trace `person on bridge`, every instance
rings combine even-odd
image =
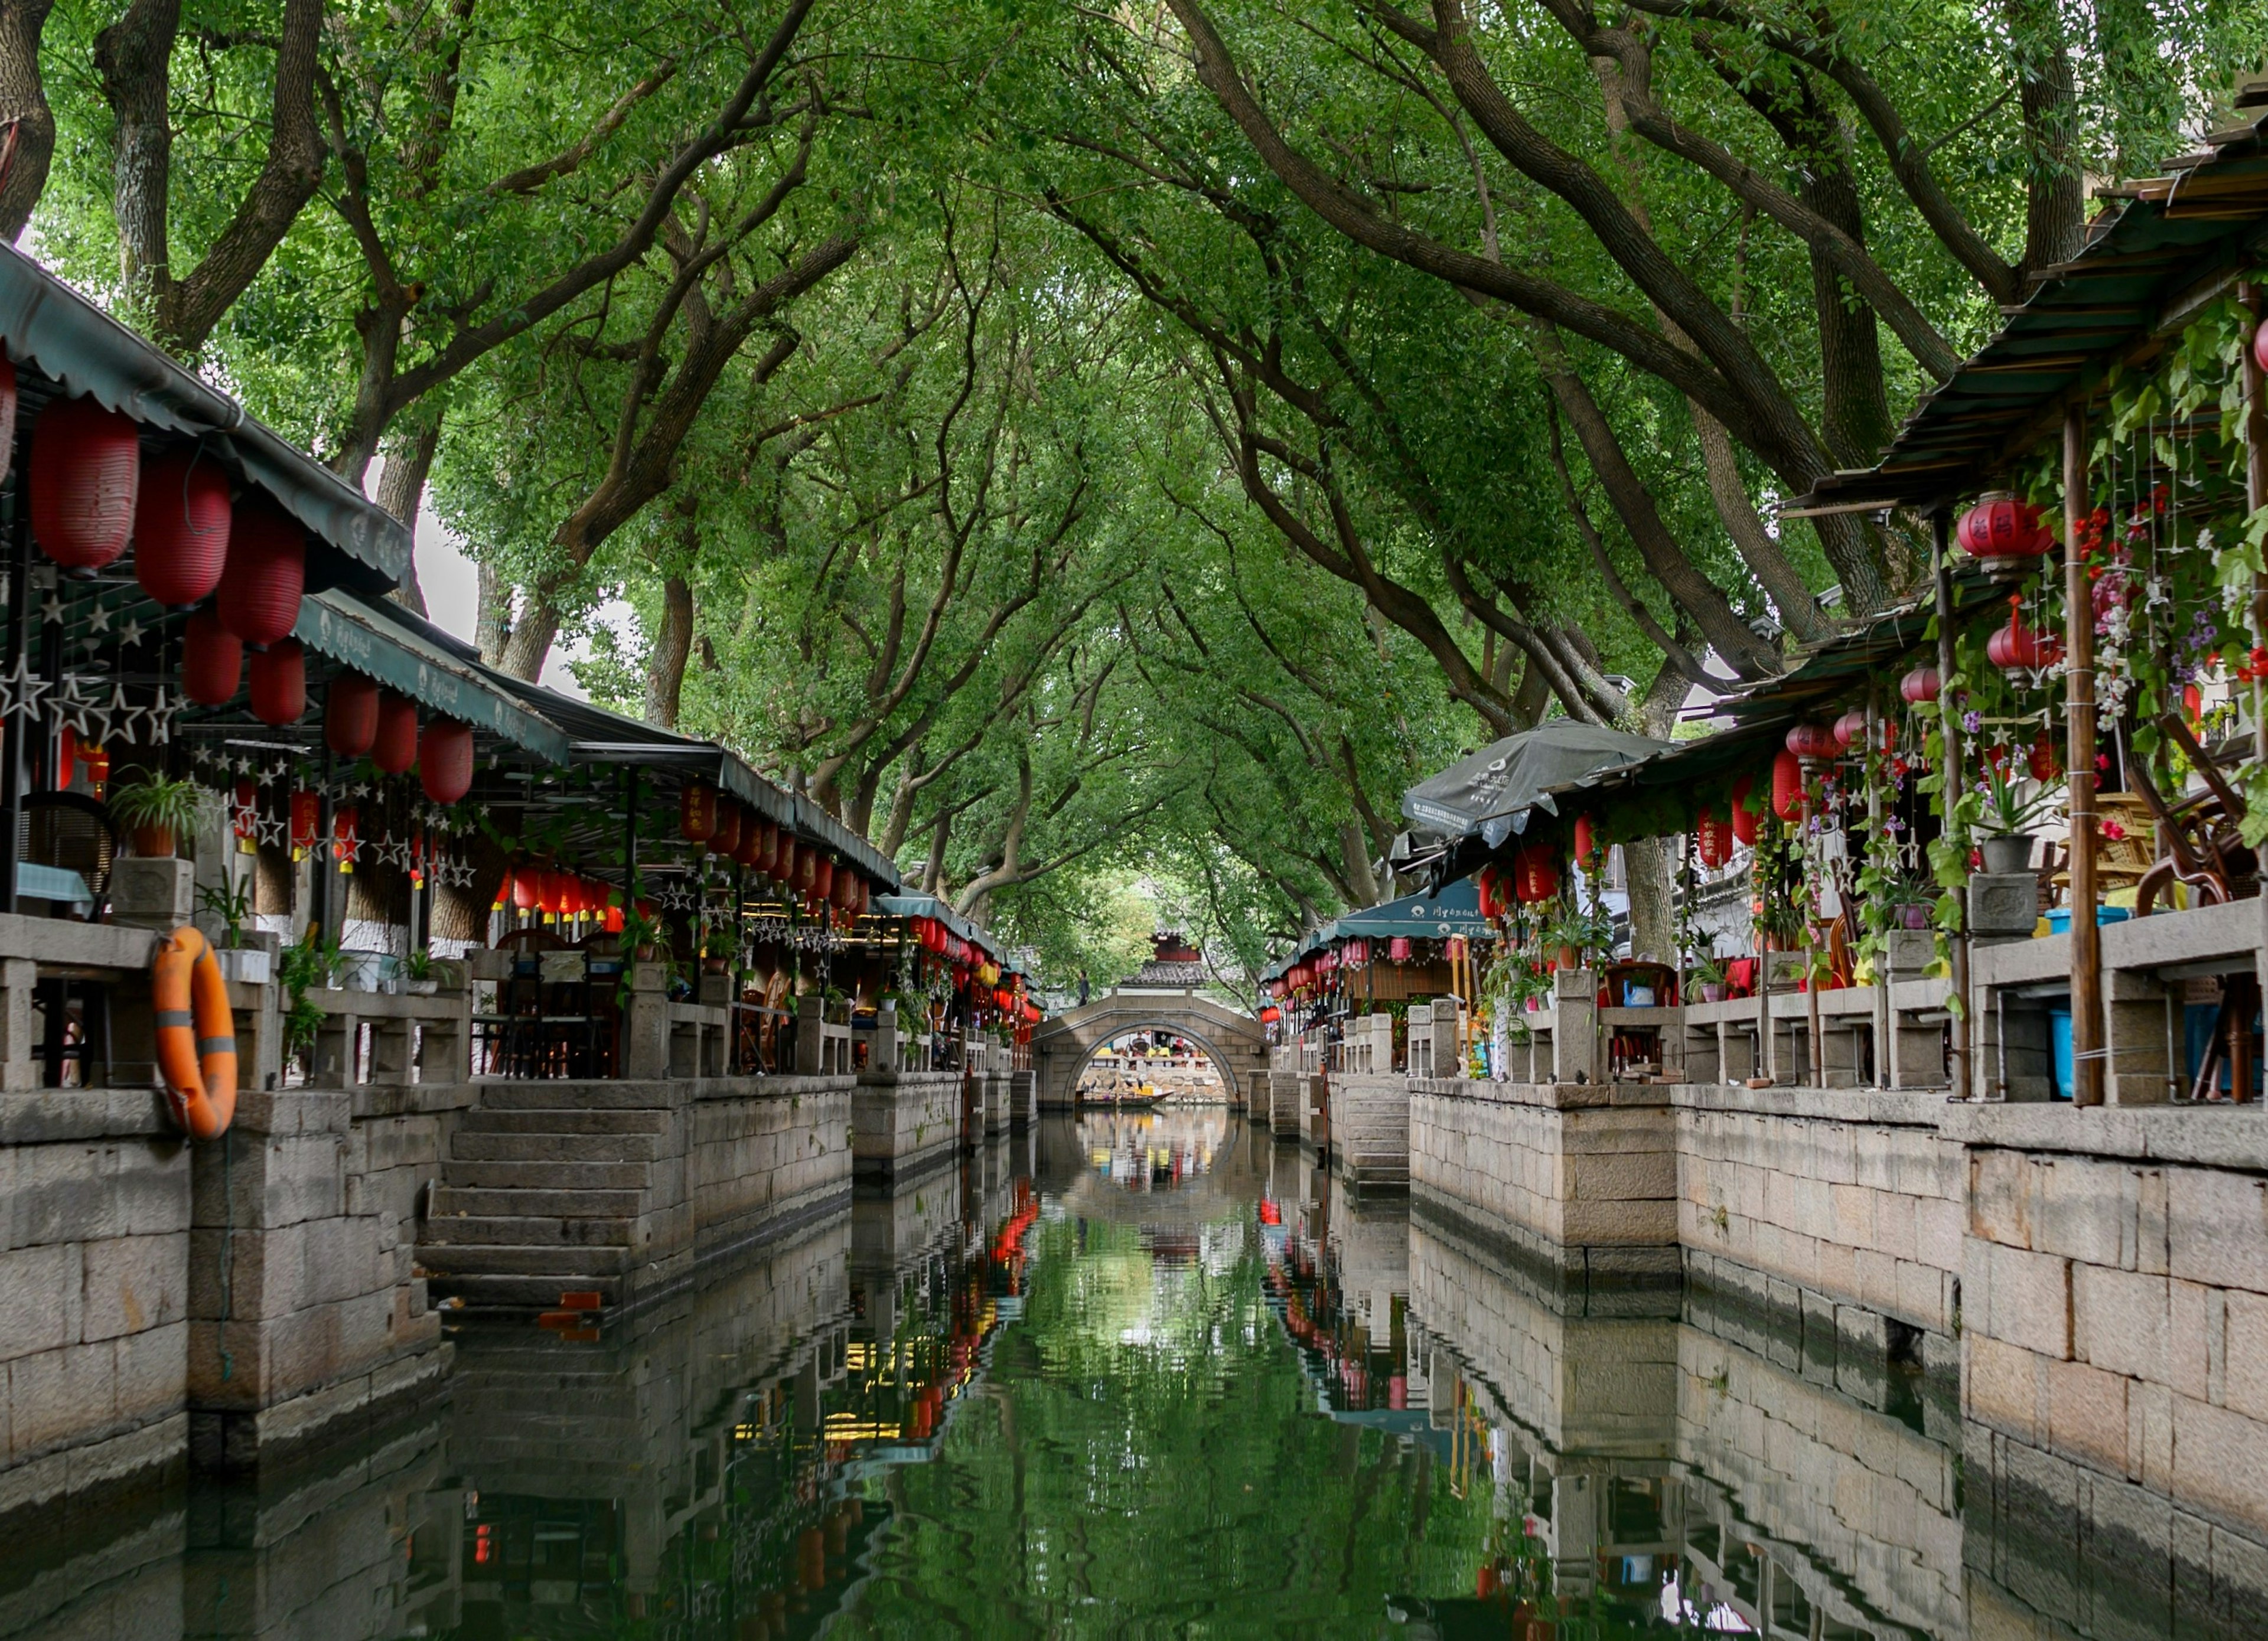
[[[1083,1007],[1088,1003],[1090,995],[1090,984],[1087,974],[1083,968],[1078,973],[1077,982],[1078,1004]]]

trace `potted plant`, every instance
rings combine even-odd
[[[1712,954],[1704,953],[1696,957],[1688,970],[1687,983],[1697,990],[1702,1000],[1707,1003],[1723,1002],[1727,995],[1727,973],[1725,962]]]
[[[327,1010],[306,995],[309,989],[328,983],[331,960],[335,954],[335,943],[320,945],[316,931],[312,925],[302,940],[282,949],[278,975],[290,997],[283,1014],[284,1049],[288,1058],[300,1056],[313,1048]]]
[[[2024,830],[2038,817],[2053,807],[2059,795],[2054,785],[2029,778],[2024,764],[2004,746],[1985,748],[1973,791],[1977,799],[1975,822],[1984,872],[1993,875],[2010,875],[2030,872],[2036,840]]]
[[[1555,920],[1543,931],[1543,940],[1547,949],[1557,947],[1559,968],[1565,969],[1581,968],[1591,953],[1610,949],[1614,938],[1611,920],[1606,914],[1570,909]]]
[[[206,884],[198,890],[198,907],[222,924],[224,944],[216,948],[216,958],[225,978],[248,983],[268,983],[272,973],[270,953],[263,949],[243,946],[244,924],[251,918],[252,886],[248,878],[244,883]]]
[[[114,820],[129,833],[135,855],[160,859],[175,856],[178,838],[192,830],[207,798],[204,789],[190,780],[169,780],[155,773],[144,773],[142,778],[122,784],[111,797],[108,806]]]
[[[402,968],[407,990],[410,995],[429,996],[437,994],[445,980],[453,977],[453,967],[445,960],[433,958],[430,950],[421,949],[409,953],[403,960]]]

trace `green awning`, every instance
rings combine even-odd
[[[497,736],[555,766],[566,766],[571,747],[566,732],[486,677],[482,669],[459,658],[389,614],[383,604],[337,590],[305,598],[294,634],[306,647],[416,700],[438,712]]]
[[[207,449],[266,491],[315,535],[366,571],[351,578],[375,590],[398,583],[411,558],[410,530],[347,482],[247,416],[241,406],[200,380],[150,342],[122,325],[17,250],[0,244],[0,347],[36,375],[20,385],[26,406],[49,396],[48,383],[71,396],[87,396],[147,427],[202,439]]]

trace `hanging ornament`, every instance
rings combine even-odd
[[[325,745],[334,754],[354,760],[368,754],[375,740],[379,724],[379,688],[375,681],[357,673],[342,672],[334,677],[328,688],[325,703]]]
[[[1515,897],[1524,904],[1542,904],[1557,896],[1559,891],[1557,864],[1552,850],[1540,843],[1523,843],[1515,856]]]
[[[1941,688],[1939,670],[1933,666],[1918,666],[1908,673],[1901,681],[1900,692],[1902,699],[1909,704],[1917,705],[1933,703],[1939,700]]]
[[[163,454],[143,467],[134,528],[135,574],[144,591],[158,604],[175,608],[197,605],[214,592],[222,577],[229,543],[232,516],[228,475],[199,445],[191,445]]]
[[[382,691],[379,701],[377,728],[370,755],[380,772],[390,776],[401,775],[416,763],[418,732],[416,703],[411,697],[389,689]]]
[[[1389,937],[1388,944],[1388,958],[1390,962],[1403,964],[1410,962],[1412,957],[1412,943],[1410,938],[1404,936]]]
[[[414,827],[407,866],[412,887],[423,887],[425,881],[425,842],[423,823]]]
[[[540,868],[524,865],[513,872],[512,878],[512,906],[515,912],[526,913],[540,911],[542,894],[541,873]]]
[[[183,693],[189,702],[205,707],[224,707],[235,698],[243,670],[242,641],[224,628],[211,609],[200,609],[190,616],[184,628],[180,676]]]
[[[772,867],[768,875],[775,881],[792,887],[797,867],[797,859],[799,845],[794,835],[783,829]]]
[[[48,559],[69,569],[94,570],[110,563],[124,551],[133,528],[140,467],[139,429],[130,417],[107,408],[90,397],[51,401],[33,429],[28,476],[30,523],[35,542]]]
[[[279,727],[299,722],[307,706],[304,649],[297,639],[285,639],[252,655],[250,665],[250,698],[254,716],[264,724]]]
[[[757,857],[762,840],[762,826],[753,810],[747,810],[741,814],[740,833],[730,857],[736,864],[745,867],[752,865]]]
[[[812,859],[807,872],[802,872],[804,892],[810,898],[824,902],[829,900],[833,885],[835,864],[831,857],[821,856]]]
[[[2042,729],[2028,754],[2028,768],[2034,779],[2043,784],[2052,781],[2060,772],[2053,740],[2047,730]]]
[[[2024,626],[2020,598],[2011,597],[2008,625],[1995,630],[1987,644],[1987,659],[1994,666],[2007,673],[2036,673],[2057,664],[2063,657],[2062,644],[2055,637]]]
[[[1712,870],[1724,867],[1731,858],[1734,843],[1733,828],[1730,820],[1705,810],[1697,820],[1696,835],[1697,854],[1703,865]]]
[[[359,851],[357,810],[354,805],[345,805],[335,809],[333,829],[333,854],[339,871],[343,875],[351,874]]]
[[[99,745],[85,748],[81,756],[82,769],[88,784],[91,795],[99,799],[102,798],[109,773],[110,761],[107,749]]]
[[[305,531],[299,524],[264,493],[253,491],[239,498],[232,515],[228,553],[218,585],[216,608],[224,625],[249,645],[258,647],[278,642],[290,634],[297,622],[304,588],[306,563]]]
[[[290,798],[290,842],[292,857],[295,862],[304,858],[319,844],[320,798],[316,791],[301,789],[293,791]]]
[[[438,718],[426,725],[420,740],[418,762],[422,787],[429,800],[443,806],[453,805],[465,798],[473,782],[475,758],[472,726],[455,720]]]
[[[232,806],[232,829],[239,852],[247,855],[256,854],[257,815],[257,786],[253,781],[247,779],[235,784]]]
[[[782,835],[778,823],[769,819],[753,822],[755,835],[754,847],[746,864],[762,875],[773,876],[777,863]]]

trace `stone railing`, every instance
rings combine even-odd
[[[1459,1054],[1462,1006],[1455,998],[1444,998],[1412,1004],[1409,1010],[1407,1071],[1414,1078],[1453,1078],[1460,1074]]]
[[[330,987],[312,989],[304,995],[322,1014],[313,1045],[308,1086],[330,1089],[350,1089],[370,1085],[464,1082],[469,1079],[471,994],[460,987],[424,996]]]
[[[1381,1011],[1348,1021],[1343,1040],[1332,1049],[1332,1070],[1339,1073],[1363,1075],[1386,1075],[1396,1071],[1394,1019],[1390,1013]]]
[[[807,993],[798,1001],[796,1018],[796,1071],[802,1075],[843,1075],[853,1071],[852,1034],[846,1004],[829,1005],[821,993]]]

